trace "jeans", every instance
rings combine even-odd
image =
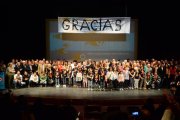
[[[105,87],[105,82],[104,81],[100,81],[100,85],[101,89],[104,89]]]
[[[57,78],[55,78],[55,85],[60,85],[59,79]]]
[[[93,81],[92,80],[88,80],[88,88],[91,88],[92,90],[93,86]]]

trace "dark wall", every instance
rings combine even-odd
[[[138,27],[139,32],[138,37],[139,38],[138,45],[138,59],[153,58],[162,59],[179,58],[179,52],[180,50],[178,42],[179,38],[179,24],[178,13],[179,9],[178,4],[169,1],[165,2],[158,2],[154,0],[141,2],[138,0],[104,0],[106,1],[98,0],[92,0],[86,1],[82,0],[70,1],[62,0],[58,2],[56,1],[38,3],[34,2],[30,2],[22,3],[13,2],[8,4],[8,23],[7,38],[4,42],[6,43],[1,47],[2,57],[1,59],[8,60],[12,58],[20,58],[24,59],[39,58],[44,58],[46,54],[45,25],[45,19],[56,18],[59,16],[69,16],[75,17],[79,16],[86,17],[113,17],[117,16],[119,17],[123,16],[127,16],[138,19],[139,23]]]

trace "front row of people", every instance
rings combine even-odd
[[[60,87],[61,84],[65,88],[67,84],[69,87],[74,86],[79,87],[88,88],[88,90],[94,90],[92,89],[99,90],[111,89],[110,90],[116,89],[120,90],[129,89],[149,89],[154,88],[152,89],[157,89],[161,88],[159,86],[161,81],[160,77],[159,77],[156,72],[153,76],[149,73],[145,74],[141,73],[134,73],[136,72],[127,73],[126,77],[126,72],[122,71],[118,71],[117,75],[113,75],[112,69],[105,74],[105,71],[97,71],[93,72],[91,69],[88,73],[84,72],[84,73],[77,71],[76,76],[67,76],[67,74],[61,74],[57,71],[54,76],[50,71],[48,75],[45,73],[41,73],[39,76],[36,71],[30,75],[25,71],[23,75],[20,74],[20,71],[16,71],[18,72],[14,75],[14,79],[13,82],[14,88],[28,87],[47,86],[53,86]]]

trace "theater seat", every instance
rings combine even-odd
[[[107,112],[116,112],[120,111],[120,106],[108,106],[107,108]]]
[[[101,119],[101,113],[102,115],[101,110],[101,106],[95,105],[88,105],[84,107],[84,116],[85,120],[97,120]]]

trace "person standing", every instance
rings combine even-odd
[[[101,69],[99,77],[100,84],[100,88],[101,90],[105,90],[105,73],[104,69]]]
[[[134,89],[134,81],[135,73],[133,68],[132,67],[129,74],[130,78],[129,76],[130,80],[130,89]]]
[[[146,81],[145,76],[146,78],[145,73],[143,69],[139,70],[141,71],[139,75],[140,75],[140,89],[146,89]]]
[[[60,87],[60,76],[58,71],[56,71],[55,74],[55,85],[56,87]]]
[[[134,82],[134,88],[137,89],[139,88],[139,84],[140,76],[139,69],[136,69],[135,73]]]
[[[118,78],[119,90],[124,90],[124,75],[122,71],[119,71],[118,76]]]
[[[129,79],[129,75],[130,71],[129,73],[129,67],[125,67],[125,70],[123,71],[124,75],[124,80],[125,78],[124,83],[124,89],[128,89],[129,87],[129,83],[130,83]]]
[[[6,71],[6,78],[7,78],[5,82],[6,86],[7,90],[8,89],[12,88],[13,80],[15,72],[15,71],[14,67],[12,63],[9,63],[7,68]]]
[[[93,84],[94,76],[93,72],[91,68],[90,67],[87,75],[88,85],[88,90],[93,90]]]
[[[160,88],[165,87],[164,81],[166,72],[166,70],[164,66],[164,64],[162,64],[158,67],[157,72],[161,79],[160,86]]]

